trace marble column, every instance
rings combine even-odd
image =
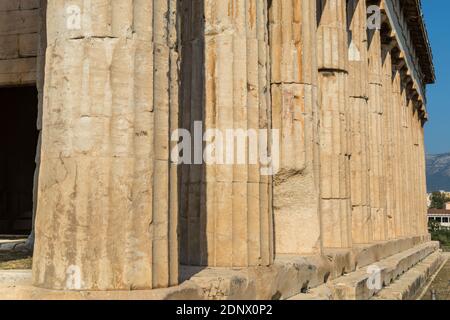
[[[387,239],[386,193],[386,187],[384,169],[384,150],[383,143],[384,137],[383,123],[384,119],[383,110],[383,99],[382,95],[383,91],[382,74],[381,43],[380,30],[370,30],[369,45],[369,126],[370,130],[369,137],[370,167],[370,190],[371,212],[373,231],[373,241],[383,241]]]
[[[351,119],[351,152],[352,156],[350,161],[351,175],[352,224],[352,239],[355,244],[364,244],[371,243],[373,235],[370,207],[370,157],[368,141],[369,141],[369,120],[368,97],[368,51],[366,2],[359,0],[350,0],[348,4],[348,16],[351,17],[349,23],[350,37],[348,58],[349,62],[348,90]]]
[[[402,209],[402,213],[404,220],[405,236],[412,236],[412,228],[411,213],[409,209],[410,181],[408,160],[408,156],[410,155],[408,140],[409,126],[408,120],[409,112],[406,84],[404,80],[404,70],[403,68],[399,70],[400,74],[400,137],[400,143],[401,163],[400,161],[402,188],[401,193]]]
[[[395,193],[396,203],[396,238],[401,238],[406,236],[406,224],[404,216],[404,209],[403,197],[404,183],[402,177],[403,167],[402,156],[402,150],[401,133],[402,129],[401,114],[402,109],[401,88],[401,81],[400,72],[394,63],[393,66],[392,89],[392,95],[393,101],[392,106],[394,122],[393,147],[395,151],[394,154],[394,177],[396,181],[395,185],[396,187]]]
[[[37,208],[35,257],[33,263],[33,283],[39,287],[68,290],[122,290],[162,288],[178,284],[177,195],[177,167],[170,163],[170,132],[178,126],[178,64],[176,21],[177,0],[101,1],[71,1],[49,0],[47,10],[48,41],[42,123],[42,146]]]
[[[261,163],[259,155],[270,155],[270,97],[268,19],[268,1],[244,0],[212,0],[205,2],[184,3],[186,19],[192,19],[192,29],[184,22],[183,30],[192,34],[183,41],[191,55],[200,60],[192,67],[187,66],[183,71],[183,76],[194,80],[183,92],[191,96],[190,102],[183,102],[183,109],[195,110],[184,126],[189,126],[197,119],[202,119],[207,143],[216,142],[215,152],[205,151],[209,159],[182,178],[190,187],[191,193],[182,203],[183,219],[189,222],[183,229],[182,239],[186,239],[187,243],[182,243],[183,264],[219,267],[240,267],[270,265],[273,260],[272,181],[269,164]],[[220,153],[217,147],[224,145],[224,140],[230,140],[229,132],[233,143],[231,147],[225,146]],[[196,16],[203,20],[204,26],[197,25]],[[257,155],[256,162],[250,159]],[[196,106],[199,101],[201,110]],[[233,137],[234,133],[241,137]]]
[[[318,77],[316,37],[316,0],[272,0],[269,14],[270,28],[272,115],[273,130],[280,130],[280,169],[274,178],[274,195],[275,249],[277,254],[308,254],[320,252],[320,224],[319,207],[320,161],[318,145],[318,120],[317,85]]]
[[[427,202],[427,192],[426,169],[426,157],[424,135],[424,127],[425,119],[422,119],[426,115],[422,114],[419,122],[418,140],[419,144],[419,160],[420,184],[420,193],[419,197],[420,201],[420,207],[421,235],[429,235],[428,224],[427,209],[428,211]]]
[[[320,116],[320,149],[321,169],[320,173],[322,242],[324,247],[331,248],[342,248],[351,247],[351,227],[352,223],[351,214],[350,185],[350,120],[347,85],[348,69],[348,38],[346,4],[346,0],[320,0],[318,8],[318,53]]]
[[[397,149],[395,148],[394,133],[396,123],[394,121],[394,110],[395,106],[393,97],[392,86],[392,59],[390,51],[383,46],[383,77],[382,81],[383,85],[383,105],[384,125],[383,129],[385,133],[383,146],[384,148],[384,155],[386,190],[386,206],[387,228],[387,233],[388,239],[396,239],[396,234],[395,230],[399,222],[398,220],[396,190],[397,186],[397,182],[395,178],[395,168],[397,156]]]
[[[421,196],[419,172],[420,168],[419,145],[419,131],[418,127],[419,121],[418,106],[415,96],[412,101],[413,110],[411,127],[412,141],[413,156],[413,160],[411,161],[414,180],[414,184],[413,213],[415,216],[415,222],[414,231],[415,235],[422,235],[421,224],[421,218],[422,210],[421,201],[422,197]]]

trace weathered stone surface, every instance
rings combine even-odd
[[[182,68],[182,77],[193,82],[184,83],[182,108],[185,116],[183,126],[193,130],[195,121],[202,121],[206,130],[217,130],[225,136],[227,130],[260,132],[271,128],[270,122],[269,46],[267,24],[268,11],[267,1],[238,0],[234,1],[215,0],[204,3],[200,1],[184,2],[184,15],[182,25],[184,32],[182,42],[188,57],[200,56],[195,65],[185,64]],[[268,154],[269,149],[258,139],[253,146],[246,142],[242,151],[237,150],[239,143],[233,145],[233,150],[225,150],[227,156],[233,156],[232,163],[222,160],[186,168],[183,173],[182,190],[182,246],[181,250],[182,262],[186,264],[222,267],[237,267],[269,265],[273,262],[273,236],[271,178],[261,172],[262,166],[248,161],[242,164],[237,161],[238,152],[245,152],[244,158],[249,158],[254,147],[260,152]],[[195,98],[200,92],[204,97]],[[203,11],[204,25],[202,18],[198,19]]]
[[[28,85],[36,82],[36,60],[38,44],[39,8],[38,0],[31,3],[24,1],[13,0],[11,1],[3,1],[0,5],[0,86],[11,85]]]
[[[374,297],[373,300],[413,300],[417,298],[422,288],[427,282],[436,272],[442,264],[446,262],[447,258],[440,252],[435,252],[409,270],[398,279]]]
[[[320,103],[321,107],[320,116],[320,160],[321,166],[320,170],[322,242],[324,247],[335,248],[350,248],[352,241],[351,230],[352,223],[351,216],[352,207],[350,195],[351,174],[350,169],[350,112],[348,102],[347,80],[348,76],[347,18],[346,1],[342,0],[319,1],[320,16],[318,30],[318,59]]]
[[[408,273],[416,275],[418,270],[421,273],[414,279],[413,284],[428,279],[433,272],[442,260],[441,253],[437,251],[439,244],[435,242],[429,242],[417,246],[396,254],[384,259],[379,260],[371,267],[376,267],[379,271],[379,276],[382,286],[368,286],[371,274],[368,268],[362,267],[355,271],[347,275],[338,278],[305,293],[294,296],[290,299],[297,300],[366,300],[374,298],[382,298],[384,291],[392,297],[392,291],[396,291],[400,282],[400,286],[407,284],[408,287],[411,283],[411,278]],[[405,290],[409,295],[412,292],[417,293],[417,287],[416,290]],[[414,271],[410,270],[417,265],[417,269]],[[407,275],[403,279],[405,272]],[[424,268],[422,266],[429,266]]]
[[[176,1],[128,2],[120,5],[115,1],[110,1],[101,7],[95,7],[99,16],[92,25],[84,25],[75,38],[63,28],[58,29],[60,16],[56,12],[65,6],[64,1],[48,1],[48,40],[42,124],[42,145],[39,178],[34,269],[34,284],[43,288],[88,290],[147,289],[165,287],[178,284],[177,217],[177,172],[170,163],[170,132],[178,125],[177,70],[178,55],[174,47],[176,7]],[[151,21],[149,29],[142,29],[142,18]],[[115,13],[101,21],[99,17],[111,11]],[[131,33],[120,33],[127,29]]]
[[[274,198],[275,254],[304,254],[317,253],[321,251],[319,201],[320,191],[318,134],[319,126],[318,121],[319,114],[317,98],[318,73],[316,55],[316,0],[302,0],[290,1],[276,0],[271,3],[270,13],[270,32],[271,58],[272,128],[280,131],[280,169],[274,178]]]
[[[370,174],[371,170],[370,163],[369,132],[370,132],[369,119],[369,108],[368,104],[369,96],[368,66],[367,15],[366,2],[353,0],[349,2],[347,12],[351,18],[349,25],[350,34],[348,55],[349,65],[348,88],[350,112],[351,116],[350,128],[351,134],[351,157],[350,161],[351,179],[352,221],[352,239],[355,244],[362,243],[371,243],[373,239],[373,223],[370,208]]]

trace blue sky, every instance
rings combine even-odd
[[[444,153],[450,153],[450,0],[422,0],[423,9],[433,51],[437,79],[436,84],[427,87],[429,121],[426,125],[425,136],[427,153],[431,154]]]

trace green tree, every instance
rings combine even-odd
[[[434,241],[439,241],[443,250],[448,252],[449,250],[450,252],[450,228],[441,226],[442,225],[438,222],[430,219],[429,224],[429,231],[432,237],[433,242]]]
[[[430,208],[433,209],[445,209],[445,204],[450,201],[450,197],[449,199],[444,193],[438,192],[433,192],[431,198],[431,203]]]

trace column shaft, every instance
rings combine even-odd
[[[408,155],[410,154],[408,140],[408,132],[409,134],[408,125],[408,121],[409,111],[407,98],[407,94],[405,84],[403,80],[403,71],[400,70],[400,103],[400,140],[401,162],[401,169],[402,191],[401,195],[402,207],[402,214],[404,218],[405,236],[411,236],[412,232],[411,228],[412,224],[410,210],[409,212],[410,178],[409,174]]]
[[[427,210],[428,210],[427,203],[427,192],[426,169],[426,161],[425,150],[424,131],[422,119],[419,122],[419,156],[420,185],[420,193],[421,193],[419,197],[420,201],[420,208],[421,234],[424,235],[429,235],[428,225],[428,221]]]
[[[320,103],[321,108],[320,117],[320,147],[321,169],[320,173],[321,179],[321,205],[322,239],[324,247],[334,248],[351,247],[351,222],[350,177],[350,124],[347,87],[348,65],[348,42],[346,4],[346,0],[332,0],[324,1],[319,1],[318,56]]]
[[[271,64],[272,119],[273,129],[280,131],[280,169],[275,177],[274,192],[275,249],[277,254],[288,254],[315,253],[320,251],[319,182],[318,125],[317,82],[318,70],[317,66],[316,35],[316,0],[273,0],[269,12],[270,22]]]
[[[250,162],[250,155],[267,154],[271,147],[267,143],[270,125],[270,109],[268,25],[267,1],[243,0],[213,0],[206,2],[195,1],[184,4],[192,18],[198,17],[198,10],[204,13],[204,27],[199,26],[196,21],[192,21],[191,36],[185,39],[191,47],[191,54],[194,60],[201,59],[191,67],[187,66],[183,71],[183,77],[192,79],[193,83],[185,87],[184,94],[190,95],[190,101],[183,102],[183,109],[194,110],[189,120],[184,120],[186,126],[192,126],[193,121],[203,119],[205,131],[215,130],[216,135],[207,139],[221,145],[231,135],[233,148],[224,148],[224,154],[215,153],[215,163],[207,163],[192,170],[183,177],[183,187],[188,186],[191,192],[182,203],[182,211],[188,223],[183,229],[182,239],[187,240],[182,249],[183,263],[221,267],[242,267],[272,264],[273,258],[273,238],[271,176],[265,174],[263,164]],[[185,22],[183,29],[186,33],[190,26]],[[242,143],[242,133],[247,140]],[[200,103],[200,110],[194,103]],[[241,144],[243,149],[237,150]]]
[[[178,278],[177,217],[177,168],[169,162],[170,147],[170,133],[178,124],[177,55],[176,48],[176,0],[130,1],[103,1],[101,7],[94,2],[49,0],[47,11],[48,41],[43,111],[41,169],[39,180],[35,257],[33,267],[34,282],[36,286],[55,289],[90,290],[121,290],[159,288],[177,284]],[[71,4],[71,12],[66,11]]]
[[[382,76],[381,47],[380,30],[371,30],[369,42],[369,122],[370,131],[369,136],[370,164],[370,188],[371,214],[373,226],[373,240],[378,241],[383,241],[387,239],[386,193],[384,169],[383,124],[383,104],[382,97],[383,89]]]
[[[394,143],[394,177],[396,181],[396,188],[395,192],[396,204],[396,237],[401,238],[406,236],[406,223],[404,217],[403,189],[403,164],[402,159],[403,155],[401,137],[402,128],[401,115],[402,110],[401,87],[401,81],[400,72],[393,66],[393,79],[392,83],[393,95],[393,102],[392,106],[394,122],[394,133],[393,137]]]
[[[372,224],[370,214],[370,158],[368,141],[369,135],[368,82],[368,62],[367,24],[366,5],[365,1],[351,0],[348,5],[348,16],[353,18],[349,22],[350,35],[349,52],[349,71],[348,84],[349,102],[351,118],[351,152],[352,156],[350,161],[351,173],[352,224],[352,238],[354,243],[365,244],[372,242]]]
[[[422,208],[421,205],[421,198],[420,181],[419,174],[420,166],[419,147],[418,126],[419,118],[417,106],[417,101],[413,101],[413,106],[412,127],[411,125],[412,134],[413,156],[412,167],[414,179],[414,188],[413,209],[413,213],[415,216],[415,226],[414,232],[416,236],[422,235],[420,217]]]
[[[388,239],[396,239],[396,232],[395,230],[399,222],[397,215],[397,201],[396,194],[397,182],[395,178],[395,170],[397,150],[394,145],[395,127],[394,110],[395,106],[393,97],[392,84],[392,60],[390,51],[384,50],[383,53],[383,105],[384,125],[383,129],[385,133],[384,137],[384,159],[385,167],[386,197],[387,234]]]

